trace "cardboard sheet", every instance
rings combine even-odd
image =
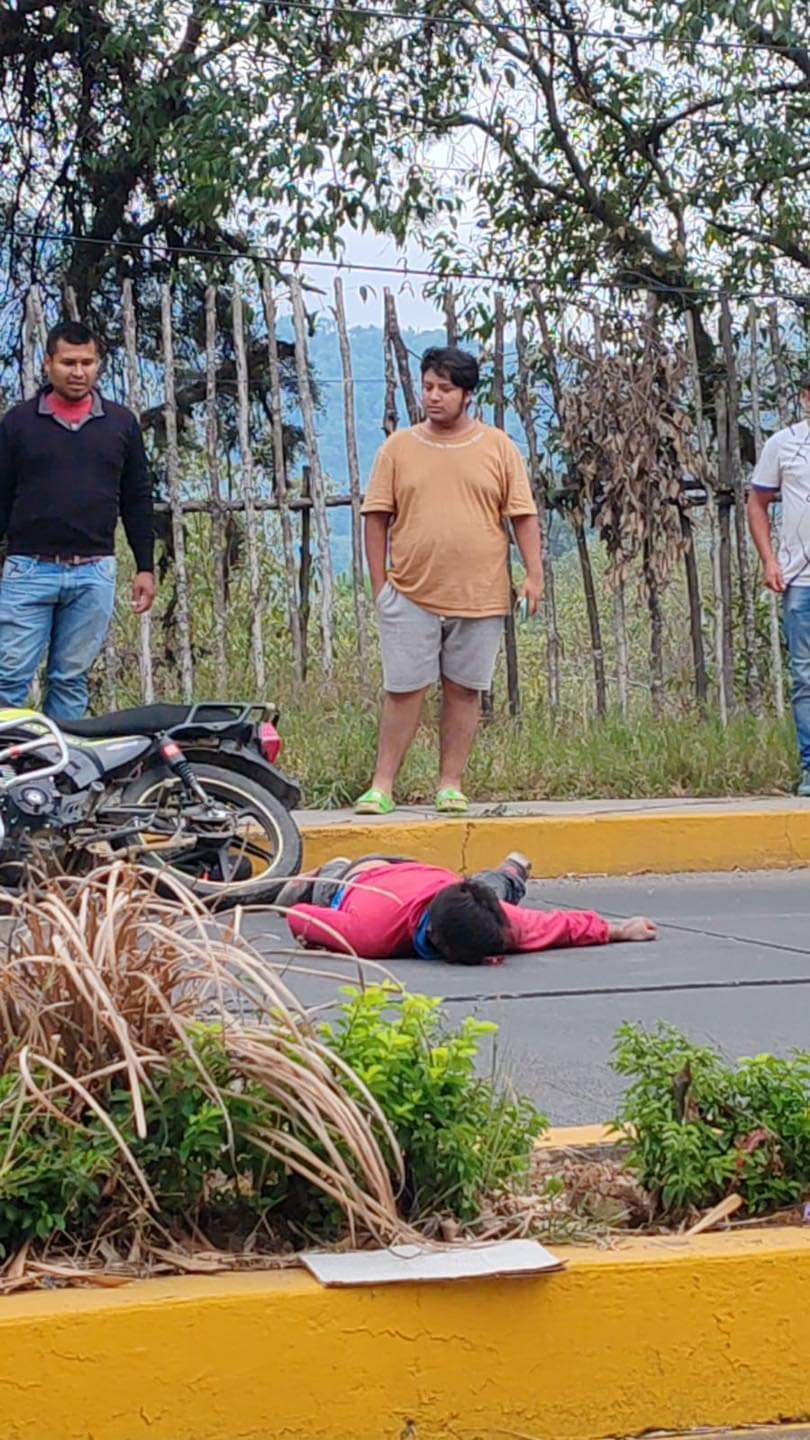
[[[563,1269],[562,1263],[538,1242],[529,1240],[512,1240],[489,1244],[452,1246],[445,1249],[407,1245],[383,1249],[346,1252],[311,1251],[303,1253],[300,1258],[316,1279],[324,1286],[351,1286],[457,1280],[488,1277],[524,1276]]]

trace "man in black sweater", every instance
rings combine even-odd
[[[131,604],[136,614],[147,612],[154,600],[152,500],[143,441],[138,421],[131,411],[102,397],[96,386],[101,360],[99,344],[87,326],[69,321],[52,329],[47,338],[45,362],[46,384],[34,398],[10,409],[0,422],[0,539],[7,541],[7,555],[0,584],[0,705],[22,708],[44,652],[48,653],[44,711],[57,721],[80,718],[87,709],[87,675],[102,646],[113,613],[116,581],[115,528],[120,515],[137,566]]]

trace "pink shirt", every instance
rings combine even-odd
[[[305,946],[355,954],[367,960],[414,956],[413,938],[426,909],[440,890],[459,881],[458,873],[421,863],[409,862],[365,871],[347,889],[338,910],[303,903],[293,906],[286,917],[293,936]],[[508,953],[528,952],[556,947],[598,945],[608,942],[608,923],[593,911],[539,911],[502,903],[510,928]]]
[[[45,397],[45,402],[51,413],[70,423],[75,423],[84,419],[91,414],[93,403],[93,395],[89,393],[77,401],[70,401],[61,396],[54,391],[49,391]]]

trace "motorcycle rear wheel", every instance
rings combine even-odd
[[[233,769],[195,762],[193,770],[212,800],[234,811],[239,836],[223,847],[201,841],[193,849],[165,857],[146,839],[141,863],[165,873],[220,911],[243,905],[271,904],[286,877],[300,872],[303,849],[301,835],[292,816],[272,793]],[[179,803],[179,783],[174,775],[162,768],[150,768],[125,788],[120,799],[124,805],[158,805],[175,814]]]

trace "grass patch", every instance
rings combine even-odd
[[[762,795],[789,793],[795,780],[796,762],[792,723],[740,713],[724,728],[714,714],[704,719],[694,712],[672,713],[659,721],[642,709],[626,720],[614,712],[602,722],[575,718],[553,726],[544,714],[528,714],[518,723],[500,715],[481,727],[464,784],[471,799],[493,803],[552,799]],[[346,679],[331,693],[321,686],[292,698],[284,708],[282,730],[285,740],[285,763],[303,784],[306,804],[316,808],[334,808],[350,804],[369,782],[374,766],[377,726],[377,711]],[[401,803],[419,804],[432,800],[437,781],[438,731],[434,702],[407,758],[396,791]]]

